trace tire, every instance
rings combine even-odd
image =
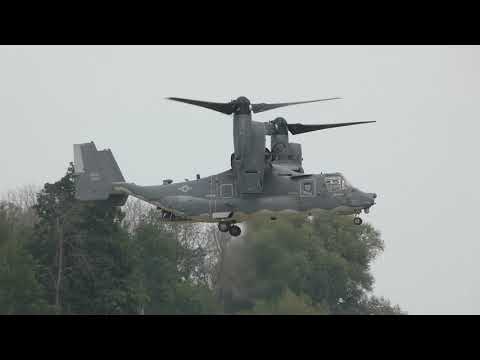
[[[220,222],[219,224],[218,222],[218,228],[220,232],[228,232],[229,230],[229,225],[228,223],[224,223]]]
[[[230,235],[236,237],[240,235],[241,233],[241,228],[236,225],[232,225],[229,230]]]
[[[353,222],[355,223],[353,224],[360,225],[363,223],[363,222],[361,218],[357,217],[355,218],[354,218]]]

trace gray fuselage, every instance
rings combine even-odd
[[[139,186],[133,183],[118,182],[113,184],[113,189],[115,193],[127,194],[139,198],[156,206],[160,209],[175,214],[175,220],[213,222],[217,222],[223,219],[233,219],[237,221],[243,221],[248,217],[257,213],[269,212],[273,214],[285,212],[310,212],[318,209],[333,210],[341,214],[349,214],[358,213],[363,209],[367,211],[374,203],[375,194],[363,192],[351,186],[340,173],[322,174],[302,174],[276,164],[265,170],[263,194],[238,194],[232,170],[225,171],[219,174],[195,180],[155,186]]]

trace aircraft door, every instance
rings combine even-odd
[[[213,219],[221,219],[226,218],[230,216],[232,211],[230,201],[234,196],[234,186],[232,177],[213,176],[210,182],[209,206],[210,216]]]
[[[222,199],[226,199],[234,197],[233,196],[233,184],[231,183],[224,183],[220,184],[220,191],[219,195]]]
[[[299,191],[300,209],[303,211],[309,209],[313,207],[316,194],[316,184],[315,179],[311,178],[299,181]]]
[[[207,194],[207,195],[209,199],[209,213],[210,217],[213,217],[213,214],[217,212],[217,198],[219,195],[219,182],[217,176],[213,176],[210,178],[209,185],[209,194]]]

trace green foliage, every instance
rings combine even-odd
[[[329,313],[324,306],[313,304],[312,300],[305,294],[297,295],[287,288],[280,297],[274,300],[257,300],[252,311],[246,311],[245,314],[268,315],[324,315]]]
[[[406,313],[402,311],[398,305],[392,305],[390,301],[382,297],[371,296],[370,298],[366,299],[364,305],[366,309],[365,313],[369,315],[405,315]]]
[[[73,168],[70,166],[66,175],[56,183],[46,185],[38,195],[36,209],[40,220],[35,228],[35,233],[30,242],[29,249],[40,264],[38,278],[47,291],[47,300],[52,305],[57,305],[58,313],[85,314],[134,314],[139,312],[147,298],[142,283],[141,273],[139,268],[140,258],[140,250],[135,242],[120,223],[124,215],[119,208],[113,206],[108,202],[80,203],[74,199],[74,185]],[[57,293],[59,293],[60,301],[56,304]]]
[[[149,221],[142,221],[136,230],[135,235],[135,240],[141,250],[143,282],[148,294],[148,301],[145,305],[145,314],[167,314],[174,313],[175,303],[175,287],[178,280],[178,273],[176,267],[176,250],[177,244],[173,234],[165,230],[160,223]]]
[[[222,309],[211,290],[205,286],[196,284],[190,281],[181,281],[175,285],[175,314],[192,315],[217,314],[222,313]]]
[[[308,307],[318,308],[318,313],[342,314],[369,313],[371,309],[365,303],[372,288],[373,279],[370,273],[370,264],[383,249],[383,243],[378,232],[367,224],[360,226],[354,225],[349,217],[339,217],[327,212],[321,212],[315,217],[313,222],[306,221],[304,216],[285,216],[272,221],[267,217],[260,217],[247,223],[247,233],[243,240],[238,240],[226,255],[226,270],[231,278],[236,279],[224,286],[226,308],[227,312],[263,311],[276,314],[284,303],[287,308],[298,306],[298,311],[316,313]],[[385,304],[385,309],[389,308],[389,304]]]
[[[169,226],[160,220],[157,212],[151,211],[140,222],[135,231],[135,240],[141,249],[143,263],[142,268],[144,283],[149,299],[144,309],[145,314],[203,314],[220,312],[220,308],[210,288],[204,284],[198,282],[195,276],[197,267],[204,262],[205,253],[198,247],[192,249],[179,241],[179,235],[184,229],[180,226]]]
[[[35,277],[36,264],[30,254],[25,250],[24,244],[30,230],[19,223],[19,219],[22,215],[21,209],[16,207],[11,204],[4,204],[0,206],[0,314],[32,314],[48,312],[49,308],[44,300],[44,290]]]

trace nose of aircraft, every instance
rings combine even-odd
[[[377,194],[375,193],[367,193],[368,201],[370,202],[370,206],[374,205],[375,204],[375,200],[377,196]]]
[[[357,190],[352,193],[351,199],[350,201],[352,206],[369,207],[375,204],[375,200],[378,194],[374,193],[367,193]]]

